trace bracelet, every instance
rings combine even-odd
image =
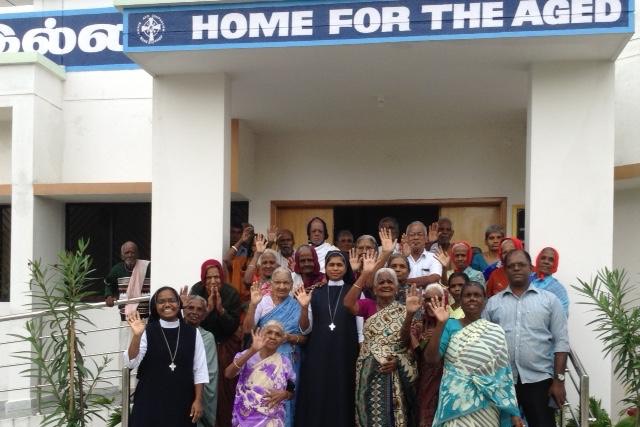
[[[238,252],[238,248],[236,247],[234,246],[236,245],[232,245],[231,248],[235,250],[234,251],[237,253]]]
[[[354,283],[353,286],[361,290],[364,289],[362,287],[357,285],[357,284]]]
[[[299,335],[294,336],[296,337],[296,345],[298,345],[300,340],[300,339]]]
[[[247,268],[251,268],[249,267],[254,268],[257,266],[254,264],[249,264],[248,263]]]
[[[236,361],[234,360],[236,359],[232,360],[232,364],[239,370],[243,368],[242,367],[237,365]]]

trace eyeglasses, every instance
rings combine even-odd
[[[177,303],[177,299],[175,298],[166,298],[164,299],[158,299],[156,300],[156,304],[158,305],[167,304],[165,303],[173,304]]]

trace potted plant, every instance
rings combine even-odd
[[[615,376],[625,389],[625,397],[621,402],[635,409],[634,426],[640,427],[640,417],[637,412],[640,405],[640,307],[638,303],[638,298],[631,298],[629,284],[624,270],[610,270],[606,268],[601,271],[589,282],[578,279],[580,285],[572,287],[587,299],[581,303],[592,307],[592,311],[596,313],[596,317],[588,323],[593,326],[604,346],[605,355],[613,354]]]
[[[31,350],[19,352],[14,356],[30,362],[31,367],[22,372],[37,379],[42,394],[43,426],[51,425],[55,426],[82,427],[89,426],[93,417],[104,419],[100,411],[109,407],[112,401],[96,392],[96,387],[102,382],[101,377],[109,361],[106,356],[99,362],[94,361],[91,367],[87,366],[80,351],[85,346],[77,329],[78,321],[93,325],[81,310],[87,306],[83,300],[91,294],[88,290],[89,276],[92,272],[90,256],[85,254],[88,244],[81,240],[75,252],[64,252],[58,255],[59,264],[43,267],[39,261],[30,262],[32,304],[33,310],[47,310],[47,315],[35,317],[26,322],[26,335],[15,335],[31,344]]]

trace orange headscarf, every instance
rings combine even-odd
[[[506,240],[510,240],[512,241],[514,245],[516,250],[524,250],[524,246],[522,241],[519,239],[515,237],[506,237],[501,240],[500,245],[498,251],[498,256],[501,261],[502,259],[502,243]]]

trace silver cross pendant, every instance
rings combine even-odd
[[[336,326],[333,322],[329,325],[329,328],[332,332],[336,327]]]
[[[169,365],[169,367],[173,373],[174,369],[175,371],[176,366],[173,362]]]

